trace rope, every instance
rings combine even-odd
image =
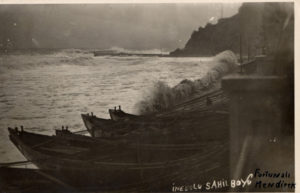
[[[40,170],[36,170],[36,174],[37,173],[51,181],[60,185],[64,187],[74,191],[75,189],[73,187],[66,183],[61,180],[60,180],[57,178],[47,173],[43,172]]]

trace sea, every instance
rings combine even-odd
[[[25,130],[33,132],[51,135],[55,134],[55,129],[60,129],[62,125],[67,126],[72,131],[85,130],[80,114],[92,112],[99,117],[109,118],[108,109],[120,105],[123,110],[127,112],[137,114],[139,111],[138,103],[151,95],[152,88],[160,81],[171,87],[175,86],[185,79],[194,80],[201,78],[213,67],[213,57],[153,57],[131,56],[104,56],[94,57],[92,50],[76,49],[61,50],[21,52],[4,54],[0,55],[0,159],[0,163],[22,161],[26,160],[9,139],[7,128],[24,126]]]

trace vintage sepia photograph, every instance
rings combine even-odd
[[[130,1],[89,3],[33,3],[16,4],[0,1],[0,182],[0,193],[60,193],[155,192],[293,192],[297,190],[295,179],[295,85],[294,74],[295,11],[293,1],[277,2],[207,1],[150,3]]]

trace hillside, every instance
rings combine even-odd
[[[293,37],[294,25],[293,3],[244,3],[240,8],[238,14],[235,15],[229,18],[223,18],[219,20],[217,24],[212,24],[208,23],[204,28],[200,27],[198,30],[194,31],[183,49],[177,49],[170,53],[171,56],[211,56],[226,50],[230,50],[237,54],[242,53],[242,55],[251,57],[263,53],[273,53],[280,47],[282,47],[282,39],[285,39],[284,45],[292,48],[294,39]],[[240,48],[240,41],[242,46]]]

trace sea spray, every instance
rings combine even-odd
[[[178,84],[172,88],[168,86],[165,82],[160,81],[156,82],[150,91],[150,94],[145,96],[143,100],[142,100],[136,104],[139,114],[147,114],[161,111],[167,109],[191,96],[197,92],[206,92],[220,84],[218,84],[223,76],[232,72],[237,66],[237,59],[235,55],[232,51],[225,51],[220,53],[213,58],[213,63],[214,65],[211,69],[206,75],[199,79],[193,81],[186,79],[182,81]]]

